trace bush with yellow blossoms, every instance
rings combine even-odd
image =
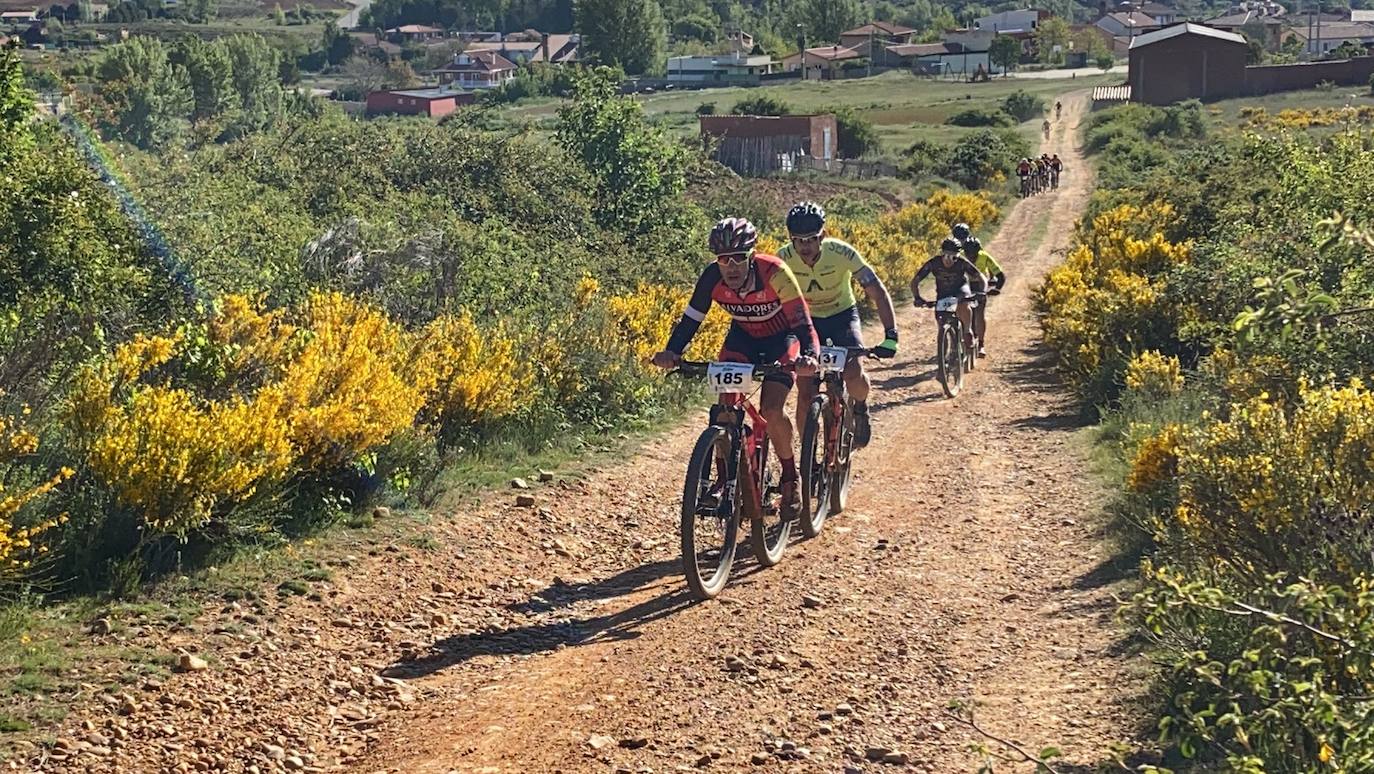
[[[66,515],[44,518],[20,518],[28,507],[37,503],[74,474],[72,469],[64,467],[48,479],[26,484],[6,483],[11,465],[36,453],[38,449],[38,437],[23,424],[20,417],[0,415],[0,583],[11,582],[23,577],[36,558],[49,552],[44,540],[45,534],[67,521]]]
[[[1125,375],[1125,384],[1128,389],[1144,397],[1151,398],[1162,398],[1176,395],[1182,390],[1184,382],[1178,358],[1172,355],[1166,356],[1154,350],[1146,350],[1135,355],[1127,364]]]

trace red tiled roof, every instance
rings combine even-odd
[[[854,36],[867,35],[872,31],[879,33],[890,35],[905,35],[917,32],[916,30],[888,22],[879,21],[863,25],[860,27],[840,33],[843,36]]]
[[[454,73],[475,72],[498,72],[516,69],[516,65],[495,51],[485,50],[460,53],[460,57],[466,56],[469,61],[465,63],[453,62],[435,70],[434,72]]]

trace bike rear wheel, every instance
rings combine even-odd
[[[959,340],[960,332],[957,327],[946,323],[940,326],[938,346],[939,372],[940,380],[945,394],[950,398],[957,397],[962,385],[963,369],[962,344]]]
[[[684,486],[680,527],[683,568],[688,585],[696,599],[705,600],[715,598],[726,585],[736,553],[740,508],[740,487],[722,479],[729,476],[732,466],[737,473],[742,467],[740,458],[731,459],[732,447],[730,435],[724,428],[713,425],[702,433],[692,454]]]
[[[778,488],[778,479],[780,475],[780,464],[773,459],[768,438],[760,438],[761,458],[760,469],[755,472],[756,478],[752,479],[751,486],[759,486],[761,508],[754,514],[750,524],[751,547],[755,557],[761,566],[772,567],[781,561],[791,535],[792,521],[785,519]]]
[[[803,510],[800,524],[803,535],[809,539],[819,535],[830,510],[830,491],[831,477],[826,456],[827,445],[821,419],[825,406],[825,398],[818,396],[810,404],[806,416],[798,465],[800,470],[803,504]]]

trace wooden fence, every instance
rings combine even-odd
[[[1107,106],[1111,104],[1130,101],[1131,95],[1131,86],[1127,85],[1120,86],[1103,86],[1094,88],[1091,95],[1092,105],[1094,109]]]

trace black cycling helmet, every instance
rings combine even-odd
[[[716,255],[747,253],[753,250],[758,240],[758,233],[754,225],[745,218],[724,218],[712,228],[709,239],[709,250]]]
[[[961,251],[961,243],[958,239],[952,238],[945,238],[941,245],[941,251],[944,253],[952,252],[957,253]]]
[[[793,206],[789,211],[786,218],[786,226],[790,235],[811,235],[820,232],[824,226],[826,215],[824,209],[820,204],[810,201],[803,201]]]
[[[971,236],[964,240],[962,245],[963,249],[966,253],[971,253],[975,255],[980,251],[982,246],[980,240],[975,237]]]
[[[971,230],[968,224],[960,222],[954,225],[951,230],[952,236],[957,240],[963,241],[968,239],[971,234]]]

